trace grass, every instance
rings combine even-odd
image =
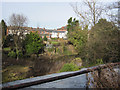
[[[60,73],[61,72],[74,71],[80,70],[79,69],[79,67],[73,63],[68,63],[64,64],[64,66],[60,69]]]
[[[54,45],[59,45],[60,43],[55,41],[51,41],[51,44]]]
[[[12,81],[16,80],[20,80],[26,78],[27,74],[28,70],[29,72],[29,67],[26,66],[26,67],[18,65],[15,65],[11,66],[6,67],[8,68],[3,69],[2,74],[2,78],[3,80],[2,81],[3,83]]]

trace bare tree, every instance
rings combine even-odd
[[[102,3],[101,2],[97,2],[97,0],[84,0],[82,4],[81,2],[82,6],[81,4],[79,9],[78,4],[79,3],[73,4],[75,5],[71,4],[71,5],[74,11],[77,15],[79,18],[80,16],[80,23],[84,26],[88,25],[93,26],[95,25],[102,16],[102,14],[105,10],[105,6],[101,5]],[[85,7],[82,7],[83,6]]]
[[[27,25],[28,21],[27,17],[22,14],[15,14],[13,13],[9,18],[9,25],[14,26],[19,28]]]
[[[14,30],[14,36],[13,34],[14,40],[15,48],[17,56],[17,60],[18,60],[19,52],[18,54],[19,50],[22,50],[23,52],[22,40],[23,42],[24,34],[23,36],[24,28],[23,27],[27,25],[28,20],[27,17],[21,14],[12,14],[9,18],[9,22],[8,22],[11,27],[11,30]]]
[[[114,2],[110,3],[107,7],[107,11],[106,14],[111,22],[112,22],[116,25],[119,26],[120,24],[120,14],[119,16],[120,12],[120,1],[116,2]]]

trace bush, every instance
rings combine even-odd
[[[18,55],[19,59],[21,57],[23,57],[23,55],[22,51],[18,51]]]
[[[72,63],[68,63],[64,64],[65,65],[61,68],[60,72],[73,71],[79,70],[79,67],[76,65]]]
[[[8,47],[7,48],[3,48],[4,51],[10,51],[12,49]]]
[[[13,51],[12,51],[8,53],[8,56],[11,57],[15,58],[16,57],[16,53]]]
[[[16,52],[12,51],[11,50],[8,54],[9,57],[15,58],[17,55],[20,59],[20,57],[23,57],[23,55],[22,51],[17,50]]]

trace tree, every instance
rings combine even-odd
[[[110,21],[113,22],[113,26],[115,23],[115,25],[118,26],[120,25],[120,19],[119,21],[120,15],[119,14],[120,12],[119,8],[120,10],[120,1],[117,2],[113,2],[108,5],[106,10],[106,14]]]
[[[90,36],[88,44],[89,48],[88,53],[89,57],[87,58],[92,62],[96,62],[97,59],[103,59],[104,62],[112,62],[119,61],[120,58],[119,53],[120,55],[119,50],[119,34],[120,32],[117,27],[112,25],[114,23],[110,22],[109,22],[105,19],[100,19],[98,23],[94,25],[90,31]]]
[[[2,43],[4,46],[4,42],[7,34],[7,26],[4,20],[1,20],[1,31],[2,35],[1,39],[2,37],[1,41],[2,39]]]
[[[76,16],[80,17],[80,22],[83,26],[83,27],[87,25],[90,26],[88,25],[93,26],[98,22],[98,21],[101,17],[102,14],[105,10],[105,5],[103,6],[102,4],[100,5],[101,4],[96,1],[98,0],[84,0],[82,4],[83,5],[80,5],[81,10],[79,10],[77,2],[74,6],[72,3],[71,7],[72,5],[74,12],[78,15]],[[84,10],[82,9],[83,7],[81,6],[84,6]]]
[[[34,33],[31,32],[30,34],[26,35],[26,37],[24,41],[25,50],[28,55],[34,54],[38,54],[37,55],[42,52],[44,47],[42,38],[40,38],[40,36],[36,33],[38,32]]]
[[[14,46],[14,42],[13,35],[7,35],[5,40],[4,41],[3,47],[9,47],[13,48]]]
[[[19,50],[23,51],[23,49],[22,45],[24,37],[23,33],[24,29],[23,27],[27,25],[28,20],[27,17],[21,14],[15,14],[13,13],[9,18],[9,22],[8,22],[11,27],[11,30],[15,30],[16,33],[13,35],[14,43],[15,43],[15,47],[16,51],[20,51]],[[17,59],[18,61],[18,57],[17,55]],[[20,33],[19,34],[19,35],[16,34]]]
[[[44,41],[48,41],[47,40],[46,34],[43,39]]]
[[[28,21],[27,17],[21,14],[15,14],[13,13],[9,18],[9,25],[13,26],[14,28],[19,29],[22,27],[26,26],[28,22]]]
[[[2,37],[5,37],[7,34],[7,26],[4,20],[1,21],[2,31]]]
[[[75,48],[78,52],[82,59],[82,56],[85,56],[86,51],[85,53],[85,51],[86,47],[85,49],[87,41],[88,26],[86,26],[83,30],[79,25],[79,21],[74,18],[73,21],[71,17],[68,21],[68,26],[67,24],[68,32],[68,40],[73,44]]]

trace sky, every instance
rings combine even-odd
[[[73,9],[70,5],[70,3],[74,3],[72,2],[74,0],[64,0],[64,1],[62,0],[57,2],[54,0],[50,1],[52,0],[38,0],[40,1],[36,0],[29,0],[29,3],[28,0],[3,0],[2,3],[2,19],[4,19],[7,23],[8,21],[10,16],[14,13],[19,14],[24,14],[22,15],[27,16],[28,20],[28,26],[31,27],[36,27],[52,29],[56,29],[61,27],[67,25],[67,20],[71,17],[73,17],[79,19],[75,13],[74,13]],[[114,1],[112,0],[106,0],[109,1]],[[75,4],[75,1],[79,1],[77,0],[74,1]],[[0,6],[1,8],[1,4]],[[7,24],[8,26],[8,23]]]
[[[4,2],[6,3],[2,3],[2,18],[6,21],[8,21],[11,14],[14,13],[18,14],[22,14],[26,16],[27,16],[28,20],[28,26],[33,27],[49,28],[54,29],[59,28],[63,26],[67,25],[67,20],[71,17],[76,17],[76,15],[73,10],[72,7],[71,7],[69,2],[18,2],[20,3],[16,2]]]

